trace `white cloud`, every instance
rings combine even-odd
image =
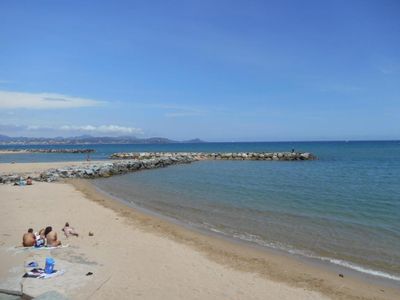
[[[143,133],[142,129],[138,128],[121,126],[117,125],[105,125],[95,126],[91,125],[77,126],[64,125],[59,128],[60,130],[67,131],[74,131],[91,132],[96,133],[117,134],[141,134]]]
[[[17,109],[21,108],[30,109],[59,109],[72,108],[85,107],[98,106],[104,104],[105,102],[89,99],[69,96],[60,94],[48,93],[24,93],[20,92],[0,91],[0,109]]]

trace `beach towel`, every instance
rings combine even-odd
[[[65,244],[67,245],[54,246],[50,246],[34,247],[36,246],[31,247],[27,247],[28,249],[43,250],[50,250],[64,248],[69,247],[69,244]]]
[[[50,274],[45,273],[45,272],[43,268],[35,268],[25,273],[22,277],[25,278],[31,278],[46,279],[51,278],[64,274],[65,271],[63,270],[52,270],[54,271]]]
[[[16,246],[9,249],[15,251],[16,253],[20,253],[24,251],[37,250],[52,250],[65,248],[69,247],[69,244],[64,244],[66,245],[62,245],[53,247],[41,246],[43,247],[34,247],[36,246],[28,247]]]

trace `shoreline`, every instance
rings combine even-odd
[[[156,234],[160,234],[180,243],[187,245],[200,252],[210,259],[218,263],[240,271],[254,273],[266,279],[288,284],[295,287],[319,292],[329,297],[350,299],[357,298],[374,299],[378,298],[389,299],[395,296],[400,296],[400,289],[395,284],[384,279],[369,276],[341,266],[316,261],[310,258],[300,257],[275,249],[268,249],[214,233],[187,225],[173,220],[168,217],[131,205],[123,200],[109,195],[87,180],[81,179],[73,179],[66,182],[72,185],[89,199],[121,214],[125,217],[129,217],[139,228]],[[345,271],[344,278],[340,277],[334,270]]]
[[[308,264],[314,265],[318,268],[322,268],[331,273],[336,272],[336,274],[348,274],[355,278],[375,284],[381,284],[385,286],[397,288],[400,283],[400,279],[394,275],[355,264],[347,261],[328,257],[310,256],[297,251],[291,252],[285,249],[275,248],[263,245],[250,241],[229,236],[219,231],[214,231],[211,229],[187,223],[177,219],[135,204],[118,197],[110,194],[103,190],[98,185],[83,178],[83,183],[75,183],[75,181],[80,182],[81,179],[73,179],[70,183],[78,188],[82,184],[87,186],[91,193],[99,194],[113,201],[115,201],[136,211],[163,221],[182,227],[187,230],[193,232],[203,235],[225,240],[229,243],[237,244],[256,249],[258,251],[270,253]],[[337,263],[331,261],[337,259]]]

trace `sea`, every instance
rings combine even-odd
[[[297,151],[314,153],[319,159],[311,161],[204,161],[133,173],[92,181],[98,188],[137,207],[168,217],[185,224],[223,236],[259,246],[340,266],[373,276],[400,282],[400,141],[340,141],[336,142],[280,142],[171,144],[155,145],[103,145],[45,146],[51,148],[92,148],[97,151],[89,156],[91,160],[106,160],[112,152],[180,151],[210,152]],[[86,160],[87,154],[36,154],[0,154],[0,162],[37,162]],[[44,146],[1,146],[0,149],[31,148],[44,148]]]

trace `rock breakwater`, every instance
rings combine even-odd
[[[204,152],[178,152],[174,153],[170,152],[132,152],[128,153],[124,152],[122,153],[115,153],[110,156],[111,159],[141,159],[166,158],[174,157],[179,156],[188,157],[195,160],[264,160],[285,161],[308,160],[313,160],[317,158],[313,154],[306,152],[231,152],[233,153],[223,152],[212,153]]]
[[[79,166],[73,165],[61,168],[53,168],[42,172],[32,173],[27,172],[23,173],[0,174],[0,183],[10,183],[19,182],[29,176],[36,181],[42,181],[51,182],[71,178],[85,178],[90,179],[123,174],[148,169],[155,169],[177,164],[185,164],[203,160],[271,160],[280,161],[311,160],[316,158],[310,153],[285,152],[241,153],[204,153],[192,152],[184,153],[180,152],[176,153],[164,152],[144,152],[142,153],[115,153],[110,157],[120,160],[91,163]]]
[[[107,161],[105,162],[99,162],[82,166],[71,166],[60,168],[49,169],[45,171],[36,173],[22,173],[0,174],[0,182],[5,184],[19,182],[26,179],[29,175],[34,181],[52,182],[64,179],[73,178],[82,178],[91,179],[103,177],[107,177],[148,169],[152,169],[165,167],[176,164],[192,163],[195,159],[185,156],[175,156],[168,158],[163,157],[159,158],[135,160],[127,160],[112,162]]]

